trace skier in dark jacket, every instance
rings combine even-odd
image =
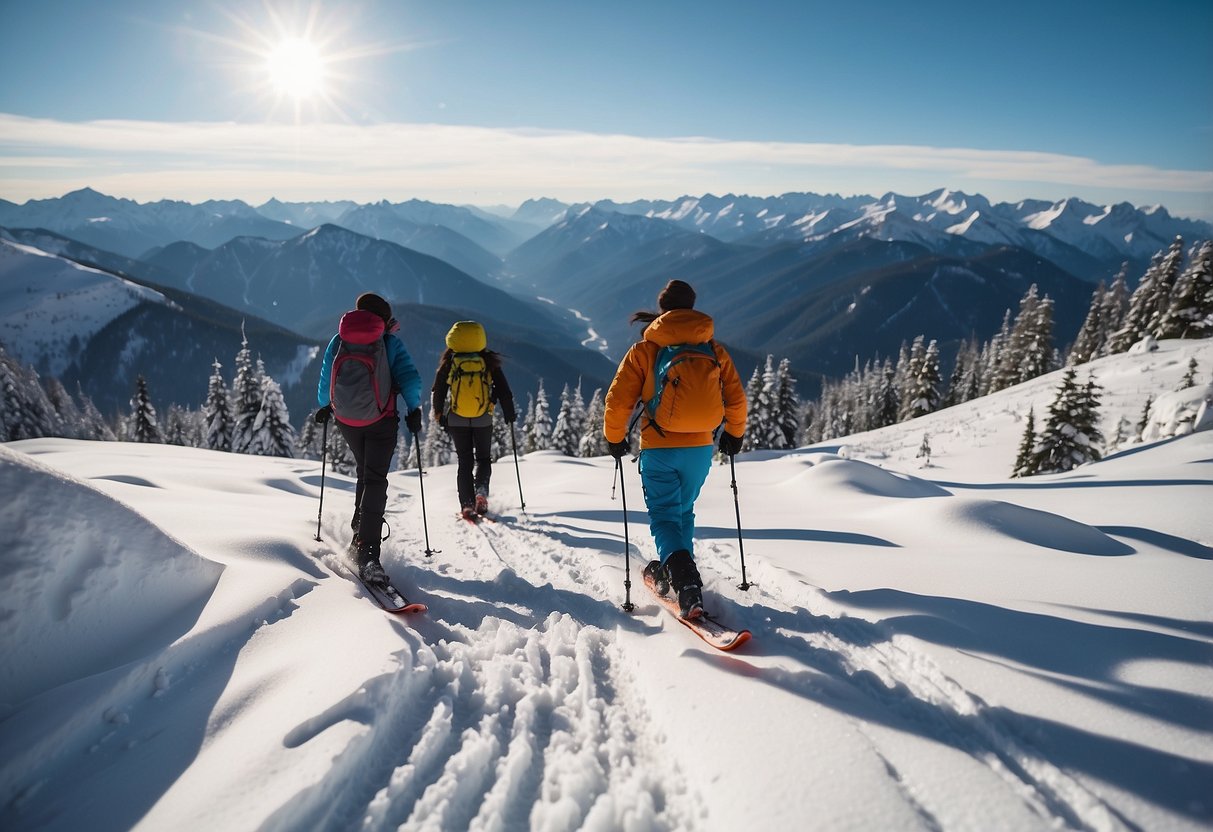
[[[501,366],[501,355],[486,348],[487,340],[482,324],[471,321],[460,321],[453,325],[445,340],[447,348],[441,357],[432,388],[432,416],[450,435],[458,458],[457,483],[461,512],[465,519],[473,520],[487,512],[491,467],[493,404],[500,403],[505,421],[512,424],[516,418],[513,396]]]
[[[332,338],[326,350],[321,368],[317,397],[319,406],[314,421],[323,424],[336,414],[337,426],[355,458],[357,479],[352,527],[355,531],[354,543],[360,575],[369,582],[382,583],[388,580],[380,562],[382,525],[387,496],[387,476],[396,447],[400,420],[396,406],[396,395],[403,396],[406,408],[406,424],[411,432],[419,433],[422,423],[420,407],[421,378],[405,346],[394,333],[399,328],[388,302],[376,294],[364,293],[356,300],[356,309],[343,315],[339,333]],[[333,410],[334,363],[343,345],[343,332],[359,344],[367,344],[381,338],[390,381],[386,402],[380,412],[367,419],[355,419]]]

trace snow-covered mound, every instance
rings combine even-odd
[[[5,630],[5,649],[0,660],[0,685],[6,710],[50,688],[118,666],[189,631],[215,587],[223,567],[197,555],[133,510],[72,477],[46,467],[27,456],[0,445],[0,492],[7,496],[0,510],[0,538],[6,541],[4,557],[0,559],[0,620]]]

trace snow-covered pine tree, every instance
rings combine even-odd
[[[980,397],[1002,389],[1000,385],[1002,379],[1001,370],[1006,360],[1003,355],[1009,347],[1012,329],[1011,309],[1007,309],[1004,313],[1004,317],[999,330],[987,343],[983,352],[982,380]]]
[[[791,366],[789,358],[782,358],[779,363],[776,374],[777,382],[776,392],[777,420],[784,437],[783,447],[790,448],[797,446],[800,433],[802,412],[800,400],[796,390],[796,381],[791,372]]]
[[[913,371],[909,381],[908,395],[903,395],[902,419],[912,419],[932,412],[938,408],[940,398],[938,385],[941,380],[939,369],[939,353],[937,343],[933,340],[923,349],[921,335],[915,341],[911,351],[911,366]]]
[[[213,450],[228,451],[232,450],[232,438],[234,427],[231,403],[226,384],[221,373],[221,363],[215,358],[212,365],[212,373],[209,379],[207,397],[203,406],[204,428],[203,447]]]
[[[1153,399],[1153,395],[1147,395],[1145,402],[1136,427],[1136,441],[1142,441],[1146,430],[1149,425]]]
[[[1184,254],[1182,237],[1177,236],[1164,256],[1161,262],[1152,305],[1148,319],[1143,330],[1157,338],[1162,338],[1163,322],[1171,306],[1171,298],[1183,269]]]
[[[242,346],[235,359],[235,375],[232,387],[232,400],[231,404],[233,423],[231,450],[238,453],[247,453],[252,440],[253,427],[261,407],[262,391],[247,339],[242,330]]]
[[[1011,478],[1019,478],[1036,474],[1034,453],[1036,442],[1034,408],[1030,407],[1026,422],[1025,428],[1011,474]]]
[[[527,453],[551,449],[552,423],[549,402],[541,378],[533,402],[533,409],[529,409],[525,443]]]
[[[310,414],[304,420],[295,443],[295,458],[302,459],[317,460],[321,458],[321,445],[324,433],[323,428],[317,425]]]
[[[924,460],[923,467],[931,467],[930,459],[932,451],[929,441],[929,434],[924,432],[922,440],[916,457]]]
[[[447,431],[437,426],[436,422],[430,422],[431,428],[425,432],[422,448],[422,461],[427,468],[444,465],[454,461],[456,457],[453,444]]]
[[[583,434],[579,441],[578,454],[583,458],[603,456],[608,453],[605,437],[603,433],[605,408],[603,391],[599,387],[593,393],[588,404]]]
[[[784,435],[778,418],[777,409],[778,381],[773,356],[768,354],[762,369],[756,398],[748,399],[749,407],[746,430],[743,442],[743,450],[774,449],[785,447]]]
[[[897,386],[897,373],[891,359],[886,358],[882,365],[873,420],[873,427],[879,428],[897,423],[901,393]]]
[[[1113,335],[1123,327],[1127,313],[1130,295],[1127,284],[1127,277],[1129,265],[1126,261],[1103,296],[1100,315],[1101,323],[1099,344],[1094,357],[1101,357],[1110,354],[1110,343]]]
[[[506,421],[500,407],[493,407],[492,412],[492,439],[491,456],[492,460],[498,460],[512,453],[511,425]]]
[[[330,428],[328,435],[328,446],[326,454],[331,471],[353,476],[356,472],[356,461],[340,430]]]
[[[1087,457],[1085,461],[1099,461],[1102,457],[1101,450],[1106,441],[1099,425],[1102,419],[1100,411],[1102,388],[1095,380],[1093,374],[1088,374],[1087,380],[1080,389],[1077,399],[1077,406],[1073,415],[1072,423],[1084,439]]]
[[[1169,305],[1159,324],[1157,338],[1201,338],[1213,336],[1213,241],[1202,241],[1193,246],[1188,265],[1180,276],[1172,293]]]
[[[1178,386],[1177,390],[1185,390],[1196,385],[1196,375],[1198,367],[1198,362],[1194,356],[1190,358],[1187,368],[1187,371]]]
[[[35,412],[35,405],[31,398],[31,385],[24,368],[0,346],[0,438],[4,441],[13,441],[43,436],[44,422],[42,415]]]
[[[912,418],[914,407],[919,391],[917,386],[926,352],[924,335],[919,335],[914,338],[904,362],[900,361],[898,366],[899,386],[901,394],[898,412],[898,421],[904,421]]]
[[[80,438],[99,441],[116,441],[116,436],[113,430],[101,414],[92,400],[83,391],[77,381],[77,398],[80,403],[80,407],[82,422],[82,432]]]
[[[254,455],[292,457],[296,435],[280,387],[276,381],[265,374],[262,383],[262,399],[261,406],[252,428],[252,435],[246,452]]]
[[[1040,300],[1036,307],[1034,315],[1029,325],[1024,358],[1020,370],[1020,381],[1026,381],[1048,373],[1061,366],[1060,354],[1053,344],[1054,315],[1055,303],[1046,293]]]
[[[1097,442],[1102,445],[1102,438],[1095,427],[1098,420],[1098,396],[1093,381],[1088,383],[1089,389],[1075,384],[1076,371],[1070,367],[1064,374],[1054,400],[1049,407],[1048,416],[1037,443],[1032,463],[1037,473],[1050,473],[1063,472],[1099,458]]]
[[[170,404],[166,412],[164,421],[163,440],[165,444],[189,447],[193,446],[192,427],[190,420],[190,414],[182,406],[175,404]]]
[[[126,440],[134,442],[147,443],[162,443],[162,435],[157,420],[157,413],[150,399],[146,381],[141,374],[137,376],[135,394],[130,401],[131,413],[127,428]]]
[[[763,378],[761,366],[756,366],[745,388],[745,394],[748,408],[747,423],[747,428],[742,445],[742,452],[753,450],[756,446],[753,434],[753,426],[756,419],[763,418],[758,411],[760,404],[759,400],[762,390]]]
[[[559,407],[551,438],[551,448],[567,456],[576,456],[583,429],[581,422],[584,418],[584,413],[578,411],[574,395],[567,383],[563,387],[561,394]],[[579,389],[576,398],[580,398]],[[580,409],[584,411],[584,404]]]
[[[1093,293],[1091,302],[1086,316],[1067,357],[1067,366],[1079,366],[1095,358],[1099,350],[1105,328],[1103,317],[1105,298],[1107,291],[1104,281],[1100,281]]]

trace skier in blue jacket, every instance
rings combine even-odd
[[[419,433],[422,425],[420,406],[421,378],[405,346],[394,333],[398,328],[389,303],[377,294],[365,293],[357,298],[356,309],[343,316],[341,328],[328,344],[321,368],[317,392],[318,408],[314,421],[323,424],[335,415],[338,428],[355,458],[357,482],[355,511],[351,523],[360,574],[367,582],[381,583],[388,580],[380,562],[382,524],[387,497],[387,477],[397,442],[400,419],[396,407],[396,395],[402,396],[406,407],[406,424],[411,433]],[[366,344],[382,338],[387,367],[383,373],[390,376],[390,393],[385,407],[369,419],[354,418],[334,410],[332,401],[333,365],[341,347],[343,334],[358,336],[355,343]]]

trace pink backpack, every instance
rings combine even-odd
[[[374,313],[364,310],[348,311],[341,319],[338,332],[340,343],[331,369],[330,398],[334,415],[338,421],[351,426],[366,426],[396,412],[392,377],[384,338],[385,326],[383,319]]]

